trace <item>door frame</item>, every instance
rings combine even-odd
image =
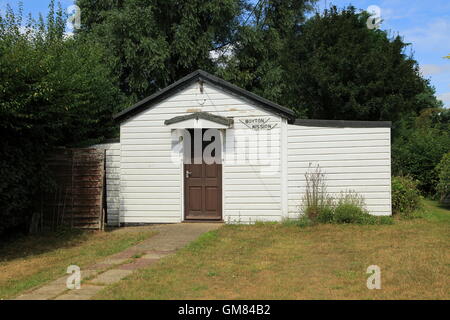
[[[180,205],[181,209],[180,216],[180,222],[224,222],[224,210],[225,200],[224,193],[225,177],[224,173],[225,155],[225,129],[218,129],[220,133],[221,139],[221,152],[222,156],[221,175],[221,206],[220,219],[202,220],[192,220],[186,219],[185,202],[185,189],[186,191],[185,182],[184,155],[183,149],[181,150],[179,155],[180,161],[180,182],[181,186],[180,191]],[[182,130],[195,129],[193,128],[186,128]],[[209,129],[208,127],[203,129]]]

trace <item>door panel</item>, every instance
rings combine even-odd
[[[205,206],[206,211],[213,211],[217,209],[218,207],[218,203],[217,205],[218,199],[217,195],[218,193],[218,188],[214,186],[213,187],[209,186],[208,185],[205,189],[206,192],[205,193],[206,197],[205,198],[206,203]]]
[[[185,204],[185,220],[222,220],[222,165],[218,163],[210,164],[203,163],[199,164],[184,164]],[[194,148],[194,141],[192,144],[192,148]],[[203,148],[207,146],[204,144]]]
[[[201,203],[202,195],[202,189],[201,187],[191,186],[189,189],[189,198],[190,210],[195,211],[201,211],[202,209],[202,201]]]

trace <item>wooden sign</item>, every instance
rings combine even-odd
[[[258,131],[261,130],[271,130],[276,127],[277,124],[269,124],[270,118],[252,118],[250,119],[238,120],[250,129]]]

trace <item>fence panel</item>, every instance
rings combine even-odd
[[[53,192],[44,195],[44,199],[41,223],[47,228],[56,229],[62,226],[74,228],[93,229],[103,229],[105,218],[104,205],[105,155],[105,150],[89,148],[65,149],[56,150],[48,156],[47,163],[49,168],[55,182],[55,187]]]

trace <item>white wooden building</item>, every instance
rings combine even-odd
[[[298,217],[305,188],[305,173],[310,165],[319,165],[325,174],[329,193],[334,194],[348,190],[356,191],[364,197],[369,211],[375,215],[391,215],[391,159],[390,122],[360,121],[296,120],[292,111],[200,70],[194,72],[115,116],[120,125],[120,141],[99,145],[107,151],[107,217],[109,225],[143,223],[174,223],[192,220],[218,220],[228,222],[277,221],[290,217]],[[208,141],[213,141],[216,148],[212,153],[214,163],[205,163],[205,158],[190,164],[190,160],[198,160],[198,155],[209,152],[213,143]],[[200,147],[194,151],[197,140],[193,139],[191,150],[186,142],[191,137],[201,139]]]

